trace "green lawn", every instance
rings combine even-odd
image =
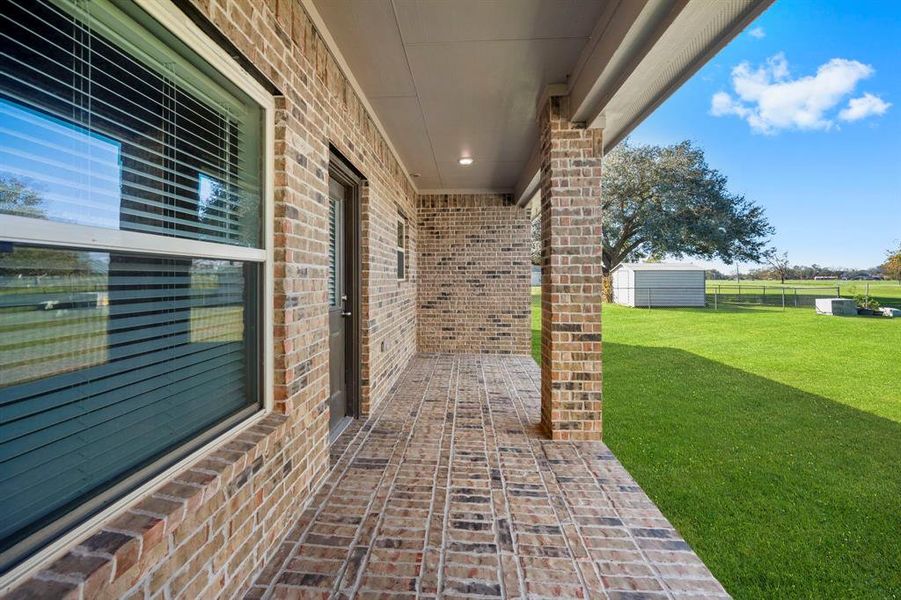
[[[812,309],[662,309],[646,310],[604,306],[604,433],[606,443],[736,598],[901,598],[901,319],[818,317]],[[533,297],[533,353],[538,361],[537,343],[540,336],[540,308]]]

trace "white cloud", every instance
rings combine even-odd
[[[731,76],[734,95],[721,91],[713,94],[710,113],[715,116],[734,115],[747,121],[754,132],[772,134],[784,129],[813,130],[828,130],[834,127],[835,109],[844,98],[852,94],[860,81],[873,75],[874,70],[871,66],[852,60],[834,58],[819,67],[814,75],[792,78],[787,60],[782,52],[769,58],[764,65],[754,68],[746,61],[732,68]],[[850,100],[847,107],[838,114],[839,119],[850,121],[884,113],[891,105],[871,94]]]
[[[766,35],[765,31],[762,27],[758,26],[749,30],[748,34],[752,37],[758,39],[763,39]]]
[[[873,115],[880,116],[884,114],[892,104],[884,101],[879,97],[865,92],[863,96],[849,100],[847,107],[839,112],[838,118],[845,121],[856,121]]]

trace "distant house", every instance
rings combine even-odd
[[[612,271],[613,298],[615,303],[627,306],[652,307],[705,307],[705,271],[703,267],[687,263],[622,263]]]

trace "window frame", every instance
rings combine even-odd
[[[258,344],[261,363],[260,397],[257,402],[215,426],[199,433],[174,450],[148,464],[114,486],[115,493],[101,492],[88,502],[99,500],[106,507],[73,525],[67,522],[65,532],[53,522],[35,535],[48,538],[44,545],[0,577],[0,592],[8,591],[69,549],[72,545],[105,522],[124,512],[132,504],[200,460],[212,450],[231,440],[272,412],[274,401],[273,313],[274,309],[274,215],[275,99],[274,95],[191,20],[170,0],[131,0],[138,9],[184,44],[209,66],[259,105],[262,119],[259,150],[261,191],[260,214],[262,248],[256,248],[59,222],[0,214],[0,226],[4,241],[81,250],[147,254],[165,257],[206,258],[258,263],[261,281],[255,282],[260,293],[259,314],[259,331],[254,341]],[[181,458],[172,463],[173,457],[183,454]]]
[[[396,258],[397,260],[396,269],[397,281],[407,281],[408,261],[408,255],[407,251],[408,239],[408,220],[402,211],[398,210],[397,215],[395,238],[398,238],[397,233],[400,233],[400,228],[402,228],[402,236],[399,244],[396,243]],[[403,270],[400,274],[401,267],[399,258],[403,254]]]

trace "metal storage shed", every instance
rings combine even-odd
[[[616,304],[635,307],[705,307],[705,271],[703,267],[687,263],[622,263],[612,270],[613,299]]]

